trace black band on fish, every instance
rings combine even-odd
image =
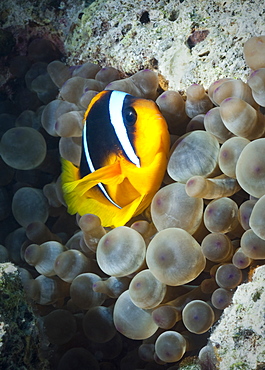
[[[87,163],[89,168],[91,172],[94,172],[95,170],[89,152],[86,137],[86,125],[84,125],[83,136],[83,146]],[[113,201],[107,192],[103,184],[101,183],[96,184],[98,185],[100,189],[108,200],[113,204],[120,209],[123,208],[121,207]]]
[[[112,91],[109,102],[109,107],[110,119],[111,123],[114,128],[117,137],[126,155],[132,163],[134,163],[138,167],[140,167],[140,161],[135,152],[131,143],[129,139],[124,120],[123,113],[122,115],[124,101],[125,97],[129,94],[119,91]]]

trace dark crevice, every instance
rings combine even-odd
[[[141,16],[140,18],[140,22],[143,24],[144,24],[150,23],[149,13],[146,11],[144,11]]]

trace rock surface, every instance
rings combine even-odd
[[[246,79],[250,71],[243,58],[243,45],[247,39],[254,35],[261,35],[265,28],[265,10],[262,2],[237,0],[233,1],[209,1],[177,0],[160,1],[142,0],[136,4],[128,0],[97,0],[84,10],[81,19],[67,39],[66,44],[70,65],[88,60],[117,68],[127,73],[134,73],[145,68],[150,68],[156,70],[162,74],[168,82],[170,89],[186,89],[191,83],[202,83],[206,89],[215,80],[224,77],[230,77]]]
[[[265,303],[265,266],[261,266],[256,269],[251,281],[238,287],[233,297],[233,301],[231,305],[225,309],[220,322],[209,338],[215,349],[217,356],[220,361],[220,370],[237,369],[245,369],[249,370],[256,369],[265,369]]]
[[[31,306],[26,300],[20,279],[17,267],[11,263],[0,263],[0,369],[35,370],[47,370],[50,368],[46,357],[48,352],[44,353],[42,346],[43,337],[40,337],[39,328],[39,324]]]

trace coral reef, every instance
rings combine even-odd
[[[236,65],[247,81],[235,80],[236,70],[223,68],[218,80],[211,75],[200,84],[193,74],[191,84],[185,76],[186,97],[176,90],[168,90],[157,71],[161,67],[146,70],[136,57],[135,73],[130,76],[123,73],[133,71],[124,57],[124,67],[107,58],[100,60],[102,65],[83,60],[80,50],[65,62],[59,43],[51,37],[33,37],[19,54],[16,36],[12,41],[12,30],[5,34],[11,45],[3,58],[9,72],[2,77],[11,76],[4,88],[0,103],[1,138],[0,143],[1,162],[0,213],[3,226],[0,231],[0,262],[8,260],[19,266],[21,280],[34,314],[25,320],[37,334],[36,320],[51,369],[70,369],[84,365],[92,369],[214,369],[225,366],[227,349],[223,343],[222,321],[217,322],[225,309],[224,320],[229,319],[237,298],[237,292],[258,280],[264,280],[263,269],[257,269],[252,282],[245,284],[257,266],[264,264],[265,253],[263,205],[265,193],[264,177],[264,137],[265,126],[263,104],[263,64],[253,65],[253,54],[265,54],[263,36],[250,38],[242,48],[249,30],[234,44],[244,57]],[[166,175],[161,169],[161,187],[137,215],[120,227],[107,227],[96,214],[70,215],[66,212],[70,201],[62,187],[61,162],[67,159],[76,172],[81,162],[84,115],[90,101],[100,92],[115,89],[149,101],[155,113],[160,108],[168,126],[171,144]],[[154,20],[166,31],[162,19],[176,25],[191,8],[190,2],[180,2],[178,12],[169,0],[162,18],[160,1],[156,12],[149,10],[148,0],[140,5],[147,7],[136,14],[136,26],[142,28],[138,36],[148,29],[159,31]],[[195,5],[193,11],[194,30],[186,42],[193,56],[211,39],[215,29],[198,30],[201,15]],[[261,349],[264,322],[260,315],[260,328],[248,328],[243,321],[236,334],[260,341]],[[104,42],[107,28],[115,35],[114,16],[107,25],[99,18],[95,22],[102,22],[98,33],[90,34],[92,48],[94,37],[100,48],[99,35]],[[112,3],[97,1],[89,9],[90,13],[102,6],[102,17],[106,16],[104,9]],[[248,303],[262,302],[263,289],[253,293]],[[250,366],[263,366],[262,352],[254,358]],[[134,191],[123,195],[124,204],[135,197]],[[119,42],[129,37],[134,29],[129,27]],[[89,17],[84,11],[79,21],[85,24]],[[241,360],[235,347],[234,366]],[[72,34],[84,37],[78,26]],[[233,9],[230,3],[221,5],[226,11]],[[1,304],[1,310],[5,310],[4,304],[14,304],[5,299]],[[7,355],[3,360],[9,366],[13,364]],[[233,344],[241,341],[232,333]],[[117,36],[120,31],[121,20],[116,26]],[[242,2],[242,9],[248,9],[248,3]],[[108,212],[108,203],[105,199],[104,211]],[[24,325],[22,332],[27,335],[28,330]],[[119,69],[104,64],[111,62]],[[258,68],[250,74],[249,68]],[[213,46],[205,57],[212,54]],[[24,314],[24,306],[18,310]],[[88,52],[83,44],[84,53]]]
[[[31,306],[27,300],[21,284],[21,280],[19,274],[19,269],[11,263],[0,263],[0,321],[0,367],[3,369],[27,369],[31,370],[38,369],[48,370],[50,367],[49,363],[45,358],[44,341],[40,334],[39,325]]]
[[[210,2],[205,0],[195,3],[191,0],[179,1],[158,1],[144,0],[135,6],[128,0],[97,0],[90,7],[86,8],[72,35],[65,41],[70,64],[82,63],[89,59],[94,62],[115,67],[124,72],[131,74],[145,68],[149,68],[157,71],[163,75],[169,85],[170,90],[186,90],[188,86],[194,83],[201,84],[208,87],[213,81],[225,77],[241,78],[245,79],[249,74],[249,70],[245,65],[243,58],[243,45],[252,36],[261,35],[264,31],[264,7],[259,1],[218,1]]]
[[[234,294],[232,300],[232,304],[224,310],[224,314],[220,323],[211,334],[210,339],[220,361],[220,370],[233,369],[262,369],[265,365],[264,316],[264,265],[256,269],[250,282],[240,285]],[[248,350],[248,356],[245,355]]]

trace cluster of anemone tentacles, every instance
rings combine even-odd
[[[22,279],[28,297],[36,304],[43,321],[44,332],[55,355],[50,357],[53,368],[72,369],[76,360],[92,369],[157,369],[161,368],[176,369],[182,358],[190,354],[198,353],[201,367],[211,358],[214,369],[215,360],[207,341],[209,331],[232,300],[233,293],[239,284],[246,280],[249,269],[265,262],[265,217],[263,212],[265,200],[265,118],[263,113],[265,84],[265,36],[251,38],[244,46],[245,59],[252,72],[246,82],[228,77],[213,82],[206,91],[202,85],[194,84],[187,88],[185,99],[176,91],[161,91],[157,74],[149,70],[141,71],[128,78],[121,78],[119,71],[111,67],[104,68],[89,62],[79,66],[68,66],[58,60],[49,60],[30,57],[10,66],[11,72],[24,80],[24,98],[32,108],[20,111],[17,116],[7,113],[0,114],[6,125],[0,141],[1,167],[1,218],[5,223],[7,232],[1,236],[0,261],[10,260],[19,265]],[[92,214],[68,216],[61,190],[59,156],[63,157],[76,165],[80,164],[83,115],[91,99],[102,89],[125,91],[135,96],[155,100],[167,121],[172,140],[167,172],[160,190],[156,193],[148,210],[125,226],[109,229],[102,227],[100,219]],[[9,199],[12,204],[12,215],[8,213]]]

